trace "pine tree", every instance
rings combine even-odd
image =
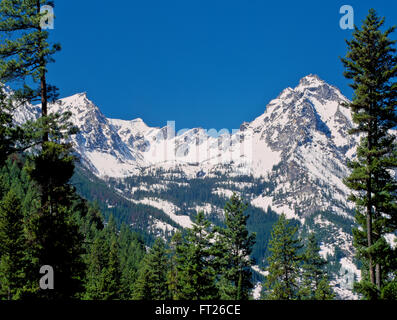
[[[252,280],[252,273],[251,268],[254,262],[250,257],[255,240],[256,234],[249,234],[247,227],[247,221],[250,217],[244,213],[247,207],[243,200],[235,194],[234,194],[224,207],[226,228],[218,228],[214,248],[217,259],[218,266],[221,270],[221,276],[219,280],[219,286],[222,300],[248,300],[253,287]]]
[[[305,300],[332,300],[334,296],[332,289],[329,283],[328,277],[324,269],[327,262],[319,255],[320,249],[318,245],[314,234],[312,232],[308,238],[307,246],[303,255],[302,276],[302,282],[300,292],[301,298]]]
[[[41,101],[42,117],[35,123],[28,122],[24,130],[24,139],[31,141],[31,145],[39,145],[30,150],[32,160],[28,171],[31,179],[35,181],[40,197],[40,203],[35,212],[31,212],[27,223],[30,259],[35,266],[34,271],[27,275],[32,283],[38,283],[37,272],[42,265],[51,265],[54,269],[58,284],[54,290],[38,291],[38,297],[49,298],[73,298],[81,289],[81,281],[84,271],[84,266],[81,259],[83,244],[83,239],[73,218],[71,208],[75,190],[68,184],[74,169],[74,157],[72,156],[71,145],[65,142],[69,135],[75,133],[75,129],[69,121],[70,113],[61,114],[48,114],[48,102],[56,98],[56,88],[47,83],[47,68],[49,63],[54,61],[52,55],[60,49],[59,45],[49,45],[48,40],[49,33],[41,28],[41,21],[45,13],[40,13],[41,7],[45,5],[54,5],[53,1],[39,0],[5,0],[0,2],[0,31],[7,36],[5,41],[0,46],[0,82],[9,85],[13,90],[10,94],[10,98],[15,108],[27,102],[34,102]],[[29,87],[28,83],[35,87]]]
[[[57,114],[48,114],[48,101],[54,101],[57,96],[57,88],[46,83],[48,63],[54,62],[53,55],[61,49],[59,44],[50,45],[48,41],[49,33],[41,28],[41,21],[45,14],[40,12],[42,6],[47,5],[54,6],[54,1],[40,0],[5,0],[0,2],[0,31],[6,35],[6,40],[0,46],[0,83],[9,85],[12,89],[8,94],[8,104],[15,108],[28,102],[32,103],[40,100],[42,117],[34,123],[28,121],[24,131],[24,140],[31,141],[24,149],[40,144],[42,153],[37,156],[39,162],[45,158],[55,160],[61,159],[61,165],[63,160],[69,156],[70,146],[62,142],[71,134],[76,133],[76,128],[67,120],[71,117],[71,113]],[[61,170],[45,175],[46,170],[41,172],[40,186],[42,207],[49,207],[49,193],[53,192],[51,184],[58,174],[62,174]],[[51,156],[57,151],[56,158]],[[36,87],[29,87],[28,82]],[[60,165],[54,162],[53,166]],[[18,87],[20,83],[24,85]]]
[[[54,61],[52,55],[61,49],[59,44],[51,45],[48,42],[49,33],[41,28],[41,21],[45,14],[40,12],[42,6],[47,5],[54,6],[54,1],[40,0],[3,0],[0,4],[0,31],[7,34],[7,39],[0,47],[0,78],[2,83],[13,83],[22,81],[23,87],[15,91],[15,96],[16,100],[24,102],[41,100],[42,116],[44,121],[48,114],[47,105],[49,100],[56,97],[56,88],[47,84],[47,64]],[[48,132],[44,129],[43,136],[43,142],[48,141]],[[26,84],[30,82],[36,85],[36,88],[31,88]]]
[[[208,220],[205,219],[203,212],[199,212],[191,228],[187,230],[187,233],[183,239],[182,243],[176,248],[176,272],[177,278],[175,292],[175,299],[180,300],[209,300],[218,298],[218,290],[216,286],[216,273],[213,262],[214,258],[212,253],[211,244],[213,237],[213,228]]]
[[[0,3],[0,31],[8,36],[0,46],[0,82],[9,85],[12,89],[10,96],[14,109],[27,102],[41,102],[41,118],[34,123],[28,122],[24,129],[24,140],[29,141],[30,146],[36,146],[30,149],[31,159],[29,173],[30,177],[35,183],[40,196],[40,206],[27,218],[28,222],[29,257],[36,268],[28,276],[32,283],[37,283],[37,271],[43,265],[51,265],[54,269],[58,284],[54,290],[38,291],[36,296],[46,298],[73,298],[81,289],[81,285],[84,269],[81,258],[83,243],[83,239],[73,218],[71,209],[74,190],[69,184],[69,180],[73,174],[74,166],[71,145],[65,142],[69,135],[75,133],[75,129],[69,121],[70,113],[60,114],[48,114],[48,103],[57,97],[56,88],[47,83],[47,72],[48,64],[54,61],[52,55],[60,49],[59,44],[51,45],[48,42],[49,33],[41,28],[41,21],[45,13],[40,12],[43,5],[54,5],[53,1],[39,0],[5,0]]]
[[[46,147],[30,164],[27,168],[30,177],[34,182],[42,197],[44,193],[42,185],[46,189],[45,193],[47,198],[44,203],[40,200],[40,206],[29,215],[27,225],[30,245],[29,250],[32,258],[36,264],[36,270],[45,265],[52,265],[57,281],[57,285],[54,290],[38,291],[38,297],[49,299],[58,299],[75,298],[77,294],[82,293],[85,267],[82,257],[84,250],[83,243],[84,239],[74,218],[72,209],[75,191],[69,182],[74,170],[74,159],[64,147],[56,143],[48,142]],[[32,281],[36,281],[35,276]]]
[[[115,236],[113,236],[110,241],[109,256],[107,267],[103,270],[102,277],[103,285],[102,292],[104,300],[115,300],[120,299],[121,295],[121,273],[119,255],[119,246],[117,240]]]
[[[138,277],[134,289],[133,298],[139,300],[164,300],[170,297],[168,289],[167,279],[168,267],[168,260],[166,255],[165,244],[161,238],[157,238],[149,253],[144,258],[142,266],[138,273]]]
[[[118,233],[113,216],[110,216],[107,226],[102,230],[97,231],[89,250],[86,262],[88,266],[87,275],[85,281],[85,292],[83,296],[84,299],[95,300],[117,300],[123,298],[122,275],[122,270],[120,254],[121,250],[118,237]]]
[[[357,159],[348,164],[352,170],[351,175],[345,179],[345,183],[353,191],[349,199],[355,202],[357,228],[353,230],[354,242],[358,256],[362,261],[364,266],[362,281],[355,284],[355,289],[369,299],[375,299],[380,297],[382,288],[395,277],[395,270],[390,270],[389,263],[391,250],[384,238],[385,234],[396,231],[397,226],[396,181],[390,172],[397,168],[397,157],[396,138],[389,131],[397,125],[396,103],[397,84],[394,80],[397,74],[397,59],[394,46],[396,42],[390,39],[390,34],[394,31],[395,27],[390,28],[382,32],[385,20],[378,17],[374,9],[371,9],[360,30],[356,27],[351,41],[347,41],[349,51],[342,61],[346,69],[344,74],[346,78],[354,80],[351,86],[354,90],[353,100],[349,105],[355,125],[350,134],[361,134],[361,140],[357,150]]]
[[[96,234],[93,242],[89,249],[87,260],[88,267],[85,284],[85,288],[84,299],[93,300],[100,300],[104,299],[105,286],[104,277],[105,271],[108,265],[108,259],[110,251],[105,238],[105,231],[98,231]]]
[[[265,291],[263,292],[262,297],[269,300],[293,300],[300,299],[299,289],[300,265],[302,258],[299,252],[302,247],[301,241],[297,236],[297,226],[294,227],[290,225],[284,214],[282,214],[277,222],[274,226],[271,234],[271,238],[269,245],[270,256],[268,258],[268,274],[264,286]]]
[[[178,261],[183,261],[183,253],[181,249],[182,248],[183,240],[182,233],[178,230],[173,236],[170,243],[169,256],[170,256],[169,261],[169,270],[167,276],[168,289],[170,294],[170,299],[174,300],[178,300],[178,297],[181,295],[177,288],[179,288],[178,283],[179,274]]]
[[[137,278],[137,274],[140,267],[143,259],[146,253],[144,244],[142,240],[137,234],[132,232],[126,224],[122,224],[120,231],[119,237],[120,249],[120,265],[122,273],[121,278],[121,287],[122,299],[130,299],[133,294],[133,289]]]
[[[25,257],[26,241],[23,224],[23,215],[21,201],[17,196],[14,190],[11,189],[0,203],[0,298],[4,298],[9,300],[14,299],[18,299],[25,285],[25,272],[28,265]]]

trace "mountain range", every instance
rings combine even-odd
[[[108,214],[113,213],[134,227],[143,229],[153,236],[169,237],[176,229],[190,227],[193,215],[199,210],[203,210],[211,220],[222,223],[224,203],[235,192],[239,194],[249,203],[248,213],[251,217],[251,230],[257,233],[257,242],[254,252],[258,265],[256,269],[261,274],[260,267],[266,266],[266,246],[272,224],[279,214],[283,213],[298,224],[301,238],[314,231],[321,245],[321,254],[329,261],[329,269],[335,291],[341,299],[355,299],[351,286],[354,279],[360,278],[359,266],[354,257],[351,230],[354,224],[354,216],[352,204],[346,201],[349,192],[342,179],[349,174],[348,160],[354,158],[359,138],[348,134],[353,125],[349,109],[344,106],[349,101],[338,89],[312,74],[301,79],[297,86],[283,90],[280,95],[265,106],[263,114],[250,122],[243,122],[237,130],[218,132],[201,128],[193,128],[175,132],[175,124],[169,121],[165,127],[149,127],[142,119],[122,120],[107,118],[84,92],[60,100],[48,106],[50,112],[71,112],[71,120],[80,132],[71,138],[79,162],[75,186],[91,200],[99,202]],[[15,115],[15,122],[20,123],[40,116],[40,106],[24,105]]]

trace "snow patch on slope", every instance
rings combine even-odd
[[[145,198],[140,200],[136,200],[130,199],[135,203],[139,203],[147,205],[154,207],[163,211],[174,221],[181,226],[185,228],[189,228],[192,226],[192,222],[189,216],[180,215],[176,215],[175,213],[179,208],[170,202],[168,201],[156,198]]]

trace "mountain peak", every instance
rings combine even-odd
[[[81,93],[77,93],[67,97],[62,98],[61,100],[68,99],[87,99],[87,92],[79,92]]]
[[[321,79],[318,75],[314,74],[310,74],[300,79],[299,85],[296,88],[296,89],[301,88],[313,87],[317,87],[321,85],[325,84],[325,81]]]
[[[58,101],[54,106],[58,104],[60,104],[66,107],[67,108],[76,108],[79,110],[94,110],[99,111],[99,109],[87,96],[87,92],[81,92],[68,97],[63,98],[59,100]]]
[[[144,123],[143,119],[138,117],[138,118],[131,120],[132,123]]]
[[[117,128],[117,130],[121,130],[127,132],[134,132],[135,134],[139,133],[143,133],[150,129],[150,127],[144,122],[142,118],[137,118],[132,120],[128,120],[112,119],[108,118],[111,124]]]
[[[81,93],[79,93],[66,97],[62,98],[58,101],[60,101],[64,103],[73,103],[73,104],[85,102],[88,100],[86,91]]]

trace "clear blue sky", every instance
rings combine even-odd
[[[50,31],[52,40],[62,43],[62,51],[55,56],[57,62],[50,67],[50,81],[58,86],[62,97],[85,91],[107,117],[130,119],[141,117],[150,126],[165,126],[167,120],[175,120],[177,129],[201,126],[207,129],[238,128],[243,121],[251,121],[264,112],[266,104],[288,86],[294,87],[302,76],[312,73],[337,86],[350,98],[352,93],[342,75],[343,69],[339,57],[346,54],[345,38],[351,38],[351,31],[339,29],[339,8],[345,4],[353,6],[355,13],[355,23],[360,25],[370,8],[374,7],[380,15],[386,16],[386,26],[397,24],[397,2],[391,0],[361,1],[286,1],[244,0],[126,0],[122,1],[74,0],[57,0],[55,10],[55,29]]]

